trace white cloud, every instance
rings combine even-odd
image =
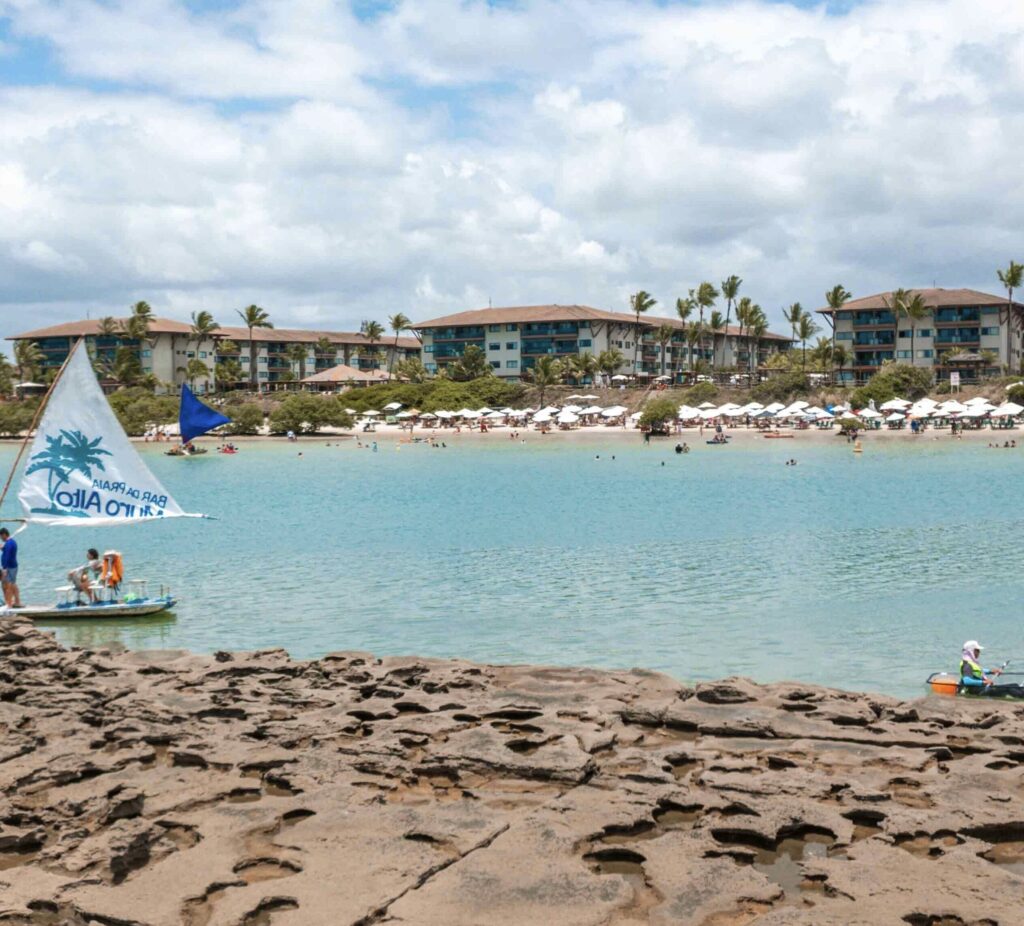
[[[93,311],[108,314],[140,297],[179,318],[204,307],[229,323],[233,308],[256,301],[281,324],[352,325],[401,310],[415,318],[482,305],[556,301],[625,308],[629,290],[643,285],[667,305],[696,282],[737,273],[778,324],[778,307],[795,299],[813,307],[836,281],[861,294],[896,285],[933,283],[996,289],[994,267],[1016,257],[1024,209],[1017,154],[1024,140],[1024,6],[1016,0],[868,0],[841,16],[764,0],[662,6],[625,0],[528,0],[513,6],[451,0],[405,0],[363,22],[334,0],[247,0],[199,14],[172,0],[0,0],[12,36],[48,41],[69,77],[63,84],[0,89],[0,334]]]

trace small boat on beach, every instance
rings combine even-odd
[[[206,454],[208,449],[196,447],[193,443],[194,439],[226,423],[230,423],[230,419],[198,400],[187,385],[183,385],[179,409],[179,429],[181,444],[166,451],[165,455],[173,457],[189,457]],[[231,452],[222,447],[219,452]]]
[[[26,617],[32,620],[80,619],[136,618],[150,616],[168,611],[178,603],[168,591],[160,596],[133,599],[129,598],[89,603],[79,603],[66,599],[53,605],[31,606],[15,609],[8,609],[1,612],[4,616],[17,616]]]
[[[957,696],[981,700],[1000,699],[1005,700],[1024,701],[1024,686],[1017,684],[1001,684],[995,683],[975,692],[963,686],[959,677],[948,672],[937,672],[931,674],[926,681],[931,691],[936,694],[946,696]]]
[[[766,432],[762,435],[767,439],[791,439],[795,437],[792,433],[770,432]]]

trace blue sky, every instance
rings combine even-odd
[[[576,302],[621,309],[637,287],[653,292],[666,312],[691,286],[735,273],[777,326],[791,301],[815,308],[836,282],[859,294],[921,283],[996,289],[995,268],[1016,257],[1024,200],[1015,180],[1024,127],[1015,102],[1024,94],[1024,5],[1014,0],[867,0],[860,2],[553,0],[492,4],[439,0],[296,0],[284,5],[242,0],[0,0],[0,315],[0,334],[83,315],[115,314],[142,297],[173,318],[205,308],[227,318],[237,306],[258,301],[281,323],[344,328],[400,310],[417,319],[488,303]]]

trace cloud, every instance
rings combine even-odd
[[[778,326],[783,304],[820,305],[823,291],[840,281],[857,294],[929,283],[996,288],[994,268],[1015,256],[1024,208],[1016,154],[1024,141],[1024,7],[1016,0],[867,0],[842,13],[763,0],[676,5],[608,0],[527,0],[511,5],[459,0],[400,0],[361,17],[336,0],[245,0],[203,8],[167,0],[0,0],[16,59],[49,47],[60,78],[0,89],[0,334],[93,312],[109,315],[141,297],[177,318],[208,308],[226,324],[236,307],[257,301],[280,323],[347,326],[400,311],[417,318],[493,303],[578,302],[623,309],[632,288],[648,288],[666,307],[695,283],[736,273]]]

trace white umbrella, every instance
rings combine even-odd
[[[563,411],[557,417],[557,422],[560,424],[571,424],[580,422],[579,416],[571,412]]]
[[[667,375],[660,375],[655,378],[655,382],[667,382],[671,380],[671,377]]]
[[[938,410],[946,414],[957,413],[961,413],[967,410],[969,407],[955,400],[947,400],[938,406]]]
[[[586,398],[585,396],[578,394],[574,394],[567,397],[570,400],[577,400]]]
[[[699,418],[701,413],[699,409],[686,405],[681,405],[678,410],[678,418],[682,420],[689,420]]]
[[[47,389],[47,385],[33,382],[28,381],[15,384],[14,389]]]
[[[700,411],[700,417],[705,420],[710,420],[719,416],[719,410],[715,407],[708,409],[704,409]]]
[[[365,417],[379,416],[382,412],[375,410],[371,409],[364,412]]]
[[[888,422],[896,422],[905,420],[906,416],[898,412],[894,411],[884,419]]]
[[[438,411],[436,414],[436,418],[444,420],[449,420],[455,417],[454,413],[447,411]]]
[[[484,406],[476,411],[481,415],[489,415],[495,411],[488,407]]]
[[[629,377],[625,375],[621,374],[617,374],[613,376],[612,375],[611,380],[614,381],[626,381]]]
[[[402,403],[396,401],[388,404],[384,406],[384,411],[390,411],[397,410],[403,407]]]
[[[601,416],[607,418],[613,418],[622,416],[628,409],[622,406],[612,406],[601,411]]]
[[[503,420],[506,416],[502,412],[498,411],[494,411],[484,416],[489,420],[495,421],[499,420]]]
[[[881,413],[871,408],[863,409],[859,412],[859,417],[866,419],[876,419],[882,417]]]
[[[834,419],[834,415],[825,410],[821,410],[816,416],[817,420],[829,420]]]
[[[424,420],[435,420],[439,416],[429,412],[424,412],[419,417]]]
[[[777,413],[776,411],[772,411],[770,407],[762,410],[758,412],[753,415],[754,418],[764,418],[764,419],[776,417]]]
[[[593,405],[583,409],[578,413],[581,415],[594,415],[601,414],[603,410],[600,406]]]
[[[1014,402],[1006,402],[993,410],[992,415],[998,417],[1006,417],[1008,416],[1015,417],[1024,412],[1024,407]]]
[[[461,418],[462,417],[468,420],[475,420],[483,417],[480,413],[476,411],[471,410],[461,414]]]
[[[714,404],[709,401],[705,401],[707,402],[702,403],[697,407],[700,409],[708,409],[717,408]]]
[[[641,412],[636,412],[629,416],[629,420],[633,421],[637,421],[641,418],[642,414]]]
[[[987,399],[981,396],[977,396],[970,399],[966,400],[965,404],[969,406],[974,405],[985,404],[989,404]]]
[[[411,413],[407,412],[401,412],[394,416],[398,419],[408,419],[414,417]]]
[[[512,418],[524,418],[528,416],[531,412],[528,410],[512,410],[508,412],[508,416]]]
[[[912,404],[911,402],[900,398],[895,398],[884,403],[880,407],[880,411],[901,411]]]
[[[962,413],[961,417],[968,418],[979,418],[988,416],[990,409],[979,406],[976,406]]]
[[[782,403],[774,402],[765,407],[765,411],[768,411],[774,413],[781,411],[786,407]]]
[[[356,410],[351,408],[346,408],[345,411],[347,414],[351,414],[353,415],[358,414]]]
[[[592,401],[598,399],[598,395],[587,394],[577,397],[584,400]]]
[[[562,410],[567,411],[571,413],[578,413],[582,411],[582,407],[578,405],[573,404],[565,406]]]

